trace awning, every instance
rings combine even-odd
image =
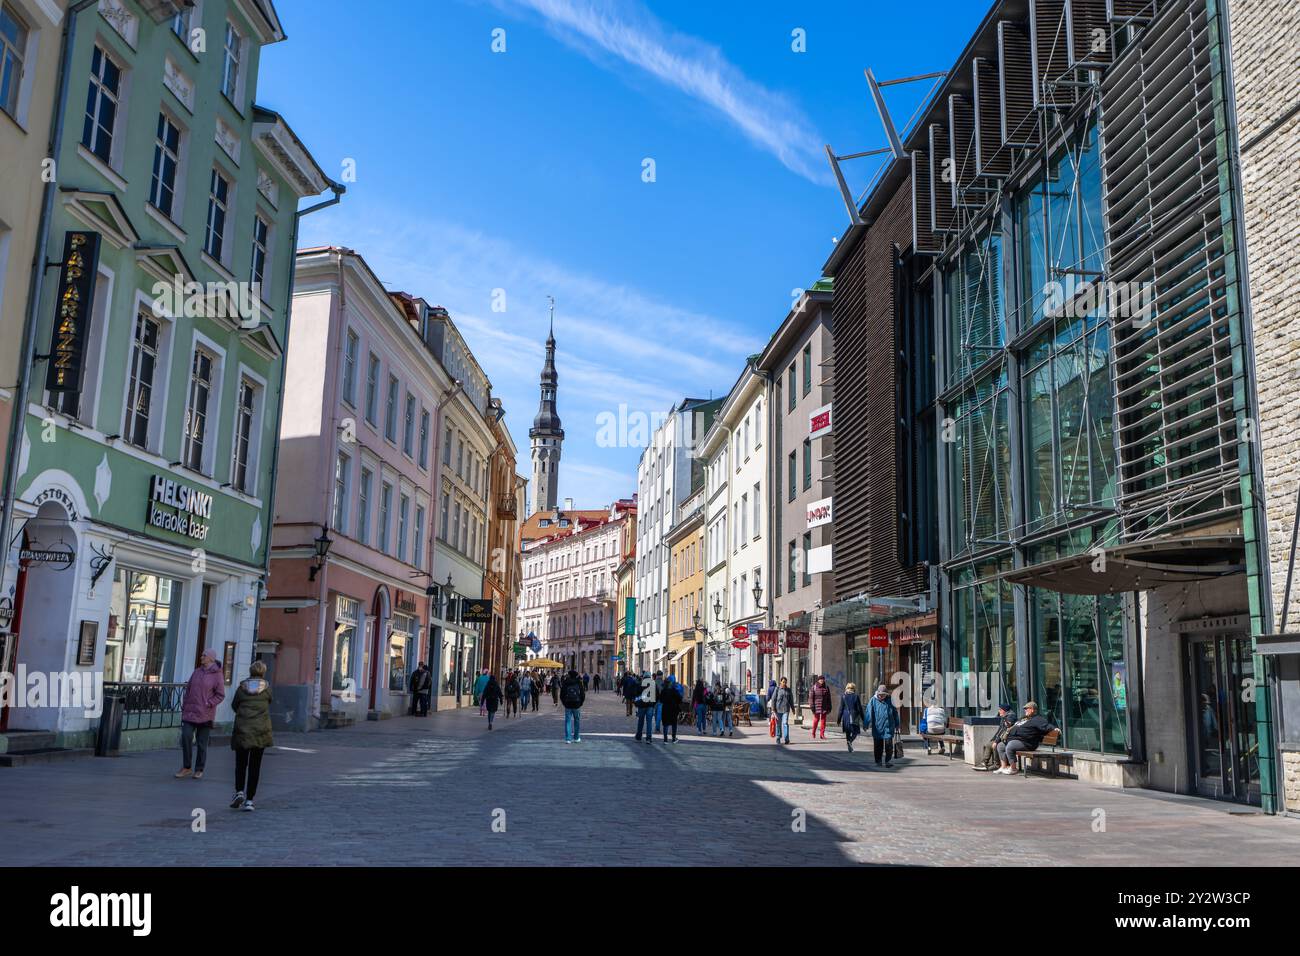
[[[865,596],[835,603],[822,610],[820,633],[829,634],[856,631],[927,613],[928,602],[925,596],[898,598],[869,597]]]
[[[1157,539],[1090,551],[1014,570],[1004,576],[1011,583],[1036,586],[1063,593],[1097,595],[1151,589],[1164,585],[1206,580],[1244,571],[1244,542],[1240,534]]]
[[[1300,655],[1300,633],[1284,633],[1280,634],[1261,635],[1255,638],[1255,650],[1258,654],[1268,656]]]

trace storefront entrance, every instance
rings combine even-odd
[[[1190,635],[1186,640],[1184,655],[1187,677],[1189,717],[1193,725],[1189,738],[1192,742],[1191,765],[1195,771],[1195,792],[1213,798],[1255,804],[1260,803],[1260,785],[1255,703],[1248,690],[1255,687],[1251,642],[1248,636],[1240,634]]]

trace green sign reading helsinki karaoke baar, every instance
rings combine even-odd
[[[151,476],[149,506],[146,524],[147,529],[159,529],[198,541],[205,541],[210,531],[214,496],[160,475]]]

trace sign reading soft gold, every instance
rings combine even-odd
[[[101,237],[95,232],[67,232],[58,288],[58,296],[47,368],[46,389],[54,393],[80,393],[84,374],[84,352],[93,305]]]

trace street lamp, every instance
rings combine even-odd
[[[324,566],[329,551],[332,545],[332,540],[328,535],[328,528],[322,524],[321,534],[314,541],[314,549],[317,563],[309,568],[309,581],[314,581],[317,574]]]
[[[753,586],[752,591],[756,609],[763,611],[770,609],[760,603],[763,591],[760,579],[756,571],[755,578],[755,582]]]
[[[715,595],[714,611],[716,622],[721,623],[723,619],[723,608],[720,593]]]

